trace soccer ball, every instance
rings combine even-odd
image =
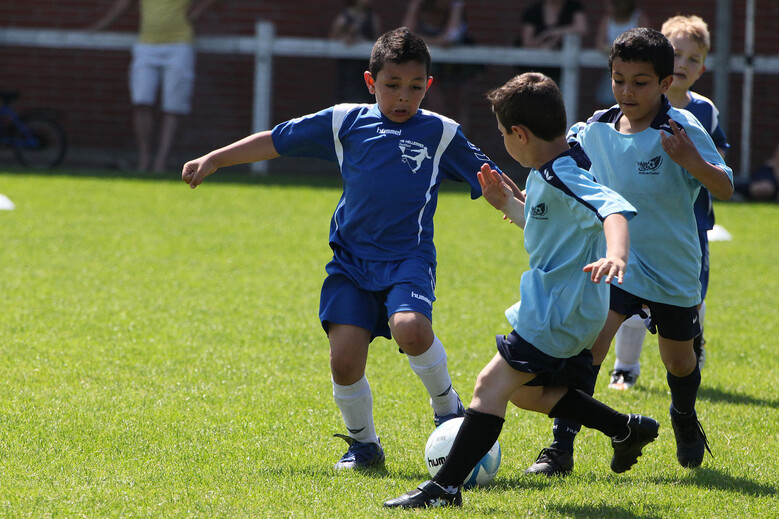
[[[435,476],[445,461],[451,449],[455,438],[464,419],[460,417],[449,420],[435,429],[427,441],[425,451],[425,462],[431,477]],[[477,485],[482,486],[488,484],[495,476],[499,468],[501,460],[501,450],[498,440],[465,479],[463,483],[463,488],[467,489]]]

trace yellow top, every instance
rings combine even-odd
[[[188,12],[192,0],[140,0],[140,27],[139,42],[144,43],[155,44],[192,42],[194,37],[192,25],[188,18]]]

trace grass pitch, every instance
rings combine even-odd
[[[0,517],[482,517],[767,518],[779,515],[778,395],[777,321],[779,205],[716,204],[717,221],[733,234],[733,241],[711,243],[712,274],[706,313],[707,360],[697,408],[715,454],[693,472],[679,467],[667,411],[670,399],[654,337],[647,337],[638,387],[623,394],[606,389],[613,353],[607,359],[595,395],[620,410],[645,413],[661,421],[660,435],[632,470],[620,476],[609,472],[610,442],[597,432],[584,430],[577,441],[576,468],[569,478],[550,480],[526,476],[522,472],[551,437],[549,418],[510,408],[502,436],[503,464],[492,486],[465,493],[462,510],[386,511],[380,504],[428,478],[423,461],[424,442],[432,429],[432,414],[423,388],[393,344],[380,339],[373,344],[367,373],[374,391],[375,418],[387,455],[386,469],[364,474],[334,473],[331,468],[346,446],[331,435],[344,429],[331,395],[327,343],[317,318],[319,292],[329,254],[327,236],[330,216],[341,194],[338,180],[259,178],[240,183],[238,174],[212,177],[193,192],[180,181],[71,172],[61,175],[0,171],[0,191],[16,203],[15,211],[0,211],[0,374]],[[467,404],[478,372],[494,353],[493,335],[509,331],[502,312],[518,297],[518,278],[527,263],[520,233],[482,200],[470,201],[467,192],[449,188],[442,193],[435,222],[439,261],[435,329],[447,348],[453,381]]]

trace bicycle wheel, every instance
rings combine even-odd
[[[32,138],[27,135],[18,127],[13,129],[14,152],[18,161],[28,167],[38,169],[46,169],[54,167],[60,164],[64,158],[67,148],[67,141],[64,131],[60,125],[52,119],[36,115],[22,116],[22,121]]]

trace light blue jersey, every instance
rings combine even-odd
[[[520,301],[506,311],[506,317],[520,337],[548,355],[560,358],[569,358],[590,347],[604,324],[609,308],[609,285],[603,282],[596,284],[591,281],[588,273],[583,272],[583,267],[605,256],[606,250],[603,221],[609,214],[620,213],[630,220],[635,214],[635,208],[617,193],[595,181],[589,171],[590,161],[578,145],[543,166],[540,170],[530,170],[526,185],[525,225],[524,234],[525,247],[528,252],[530,269],[522,274],[520,286]]]
[[[732,181],[732,171],[724,162],[708,133],[694,115],[685,110],[672,108],[663,95],[661,109],[649,128],[636,134],[620,134],[614,125],[622,115],[617,106],[595,113],[588,122],[574,125],[569,134],[569,140],[579,142],[592,160],[592,173],[598,181],[618,192],[637,208],[639,216],[630,222],[631,247],[628,266],[622,289],[643,299],[683,307],[694,306],[701,302],[701,288],[699,278],[701,266],[701,252],[693,206],[702,184],[686,170],[670,159],[661,146],[660,131],[672,134],[668,121],[671,117],[687,134],[705,160],[724,170]]]
[[[415,116],[403,123],[392,122],[381,113],[377,105],[340,104],[322,111],[277,125],[272,132],[274,146],[280,155],[315,157],[338,163],[343,179],[344,191],[331,221],[330,245],[344,248],[352,255],[365,260],[392,261],[419,256],[435,265],[435,250],[433,242],[433,221],[439,187],[444,178],[467,182],[470,186],[472,199],[482,195],[477,173],[485,162],[498,169],[479,149],[467,140],[458,124],[450,119],[425,110],[419,110]]]

